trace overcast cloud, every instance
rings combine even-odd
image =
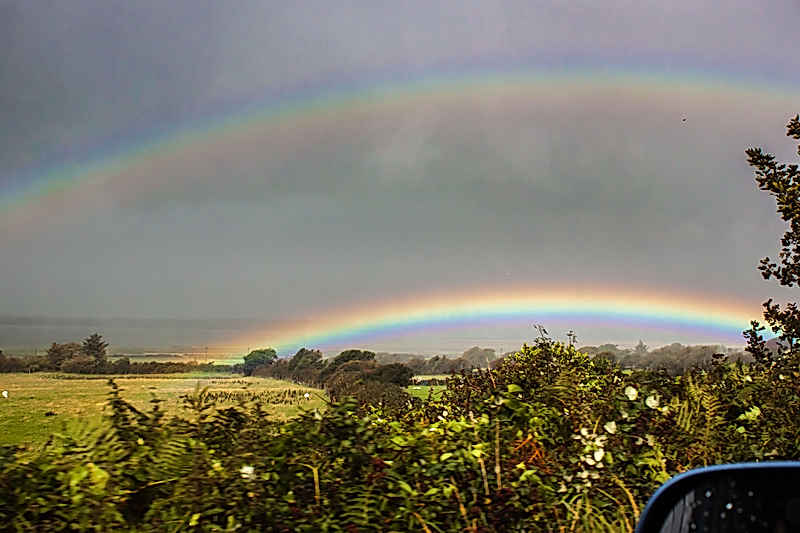
[[[69,316],[252,317],[270,319],[300,316],[309,308],[330,308],[432,289],[568,282],[685,289],[757,302],[781,292],[761,280],[755,268],[761,256],[774,253],[781,232],[772,201],[756,190],[742,151],[757,144],[788,160],[795,151],[783,134],[787,118],[800,110],[800,59],[792,42],[800,16],[798,2],[700,2],[693,0],[666,2],[334,2],[90,1],[52,2],[0,1],[0,194],[11,196],[49,169],[224,113],[281,102],[287,95],[318,95],[326,88],[441,77],[464,71],[534,72],[540,69],[638,71],[672,79],[667,91],[634,90],[624,86],[525,99],[484,94],[426,101],[397,113],[379,106],[338,128],[308,130],[306,143],[264,141],[263,148],[171,168],[160,186],[129,196],[110,194],[106,205],[76,217],[60,215],[21,237],[0,214],[0,314]],[[750,93],[692,86],[689,76],[702,73],[732,86],[755,87]]]

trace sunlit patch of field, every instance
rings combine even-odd
[[[436,375],[417,375],[413,376],[411,385],[406,388],[406,391],[411,395],[423,399],[427,399],[431,395],[433,399],[438,399],[441,395],[442,391],[446,389],[446,386],[442,385],[423,385],[420,383],[426,383],[432,380],[440,380],[442,382],[451,376],[448,374],[438,374]]]
[[[441,385],[431,386],[413,385],[413,384],[405,389],[412,396],[417,397],[423,399],[427,399],[431,391],[434,399],[438,399],[443,391],[446,389],[446,386]]]
[[[161,408],[172,415],[181,409],[181,397],[194,392],[197,387],[206,388],[224,405],[232,405],[240,399],[263,399],[269,413],[282,420],[294,416],[303,410],[324,406],[323,393],[319,390],[269,378],[243,377],[238,375],[200,374],[97,376],[42,373],[0,374],[0,390],[8,390],[8,398],[0,398],[0,444],[40,444],[55,432],[68,431],[81,423],[99,421],[103,413],[110,388],[107,383],[112,376],[121,389],[121,396],[140,410],[150,410],[152,398],[162,399]],[[307,400],[303,396],[307,392],[312,397]]]
[[[412,382],[420,382],[434,379],[441,380],[445,380],[452,376],[449,374],[437,374],[435,375],[416,375],[412,377]]]

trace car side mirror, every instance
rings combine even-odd
[[[702,533],[757,532],[784,533],[800,531],[800,462],[763,462],[719,465],[692,470],[674,477],[660,487],[650,499],[641,516],[636,528],[636,533]]]

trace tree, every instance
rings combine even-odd
[[[264,365],[269,365],[273,363],[277,360],[277,354],[275,350],[271,348],[265,348],[263,349],[254,350],[244,357],[244,371],[243,369],[244,376],[250,376],[257,367]]]
[[[330,376],[342,365],[350,361],[371,361],[375,359],[375,354],[374,352],[353,349],[343,351],[327,364],[320,374],[320,378],[323,382]]]
[[[474,346],[463,353],[461,357],[473,367],[480,368],[487,368],[490,362],[497,358],[495,350],[490,348],[479,348],[478,346]]]
[[[401,363],[392,363],[377,367],[370,377],[378,381],[385,383],[389,383],[397,385],[401,387],[406,387],[410,385],[413,372],[409,367]]]
[[[48,350],[46,354],[48,368],[55,370],[60,369],[60,367],[63,362],[79,355],[83,352],[83,347],[76,343],[71,343],[59,344],[54,342]]]
[[[792,287],[800,285],[800,172],[797,164],[777,163],[774,155],[763,152],[761,148],[751,148],[746,150],[749,165],[754,168],[755,180],[760,190],[765,191],[775,197],[778,215],[789,225],[780,242],[781,246],[777,262],[765,257],[760,262],[759,269],[765,281],[774,278],[783,286]],[[763,317],[774,333],[778,335],[779,356],[796,352],[800,339],[800,310],[795,303],[788,303],[782,308],[770,299],[762,304],[764,309]],[[747,351],[751,353],[757,362],[765,363],[772,358],[771,352],[767,349],[760,332],[766,329],[759,322],[753,320],[750,329],[743,332],[748,342]],[[787,136],[800,141],[800,115],[795,115],[787,124]],[[800,143],[796,152],[800,155]]]
[[[289,360],[288,367],[290,371],[297,371],[308,368],[322,368],[322,353],[318,350],[310,350],[306,348],[302,348]]]
[[[93,358],[96,364],[100,365],[106,363],[106,348],[108,347],[108,343],[104,342],[102,336],[96,333],[95,333],[84,339],[81,349],[81,351],[86,355]]]
[[[634,354],[642,356],[647,354],[648,352],[648,346],[640,339],[638,343],[634,349]]]

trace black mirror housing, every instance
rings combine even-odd
[[[770,462],[724,464],[692,470],[674,477],[661,486],[650,499],[641,516],[636,528],[636,533],[705,533],[772,532],[779,533],[800,531],[800,462]]]

